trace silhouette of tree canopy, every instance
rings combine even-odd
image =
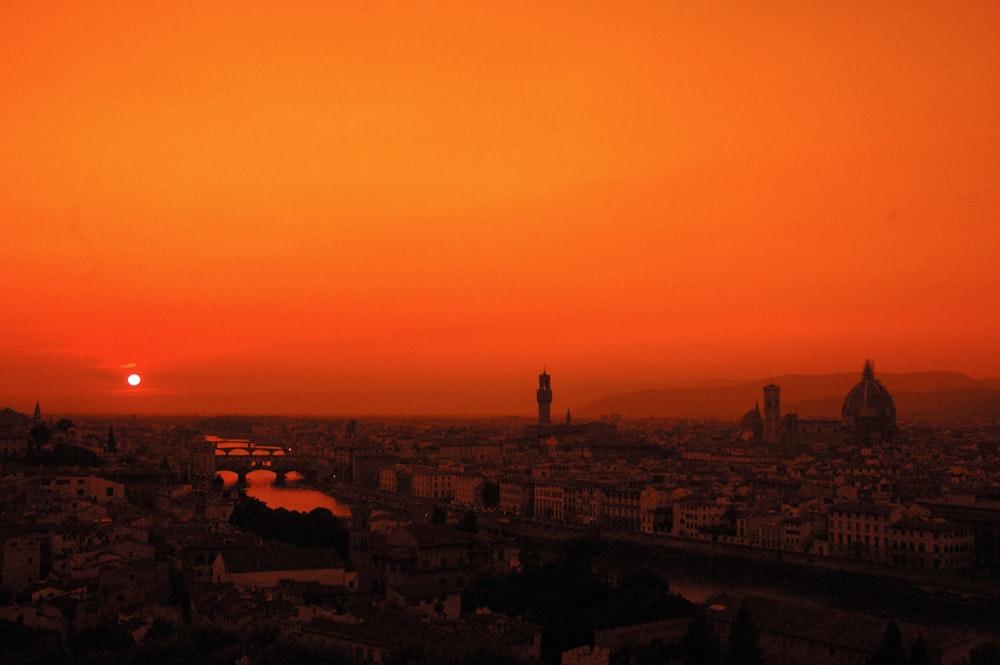
[[[457,529],[465,533],[474,534],[478,532],[478,514],[473,510],[467,510],[462,517],[456,526]]]
[[[345,561],[349,558],[349,537],[348,530],[332,512],[325,508],[317,508],[307,513],[296,511],[289,511],[283,508],[270,509],[260,500],[250,497],[244,497],[235,507],[229,521],[234,525],[254,533],[263,538],[270,538],[305,547],[324,546],[333,546]]]
[[[447,513],[445,509],[440,506],[434,506],[431,514],[430,521],[433,524],[443,524],[447,522]]]
[[[694,608],[687,599],[670,591],[669,583],[661,576],[649,570],[642,570],[625,577],[618,586],[610,591],[605,610],[598,620],[600,627],[607,628],[638,624],[657,619],[672,618],[689,615]]]
[[[185,623],[190,623],[192,618],[191,613],[192,609],[191,604],[191,599],[181,572],[175,569],[170,569],[169,581],[171,592],[168,602],[180,608],[182,613],[182,617]]]
[[[29,434],[29,439],[32,444],[39,445],[49,442],[52,438],[52,434],[48,427],[43,423],[39,423],[31,427]]]
[[[499,484],[491,481],[485,481],[481,490],[481,498],[483,505],[489,508],[495,508],[499,506],[500,494]]]
[[[931,665],[931,659],[923,638],[922,633],[917,639],[913,641],[910,652],[909,665]]]
[[[668,582],[651,572],[637,573],[624,579],[617,587],[611,588],[606,580],[595,575],[585,553],[599,551],[601,544],[586,539],[568,546],[564,559],[548,563],[525,563],[522,571],[504,576],[484,575],[473,581],[463,595],[463,611],[468,612],[483,607],[512,616],[518,616],[542,626],[542,659],[548,662],[557,662],[562,651],[593,642],[594,630],[691,615],[693,607],[688,601],[669,592]]]
[[[718,637],[713,630],[707,617],[704,613],[699,611],[694,616],[680,645],[681,658],[684,665],[721,665],[721,645]]]
[[[763,665],[763,659],[758,643],[759,634],[756,628],[753,624],[748,611],[745,605],[741,605],[730,629],[728,650],[723,661],[724,665]]]
[[[891,621],[888,625],[884,636],[882,642],[869,661],[869,665],[906,665],[906,656],[903,644],[900,630],[895,621]]]
[[[569,565],[582,565],[589,566],[594,557],[604,552],[608,546],[607,542],[595,533],[588,535],[579,537],[568,540],[565,545],[565,554],[566,560]]]

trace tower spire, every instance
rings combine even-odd
[[[772,383],[763,387],[764,399],[764,434],[765,442],[772,445],[776,444],[780,442],[780,421],[781,417],[780,398],[780,387]]]
[[[543,372],[539,377],[539,386],[536,392],[536,397],[538,405],[538,418],[539,434],[542,435],[551,423],[550,409],[552,400],[552,394],[550,377],[547,372],[547,368],[543,368]]]

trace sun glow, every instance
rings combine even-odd
[[[618,390],[799,373],[854,373],[859,359],[874,357],[892,373],[944,369],[981,377],[1000,376],[1000,277],[994,249],[1000,240],[1000,84],[1000,3],[995,2],[851,3],[530,2],[209,2],[135,3],[113,0],[101,3],[0,1],[0,217],[3,234],[4,321],[0,328],[0,405],[39,400],[69,414],[113,410],[155,412],[530,413],[535,406],[522,385],[546,363],[559,375],[555,402],[577,407]],[[156,370],[152,385],[120,383],[141,365]]]
[[[141,377],[137,374],[133,373],[128,376],[127,379],[128,384],[132,386],[138,386],[141,381]]]

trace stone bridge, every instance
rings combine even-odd
[[[311,458],[294,455],[287,449],[281,446],[257,445],[245,440],[220,440],[216,442],[215,455],[215,472],[226,471],[237,473],[239,484],[244,484],[248,473],[259,470],[272,471],[276,476],[275,484],[282,484],[287,474],[294,471],[305,476],[312,475],[315,470],[309,469]]]

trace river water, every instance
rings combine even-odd
[[[288,475],[284,486],[274,486],[275,473],[265,470],[251,471],[247,476],[246,495],[259,499],[272,509],[282,508],[307,513],[316,508],[328,508],[336,517],[348,517],[351,513],[349,506],[320,491],[300,486],[301,476],[293,473]],[[222,473],[227,488],[236,484],[236,474]]]

